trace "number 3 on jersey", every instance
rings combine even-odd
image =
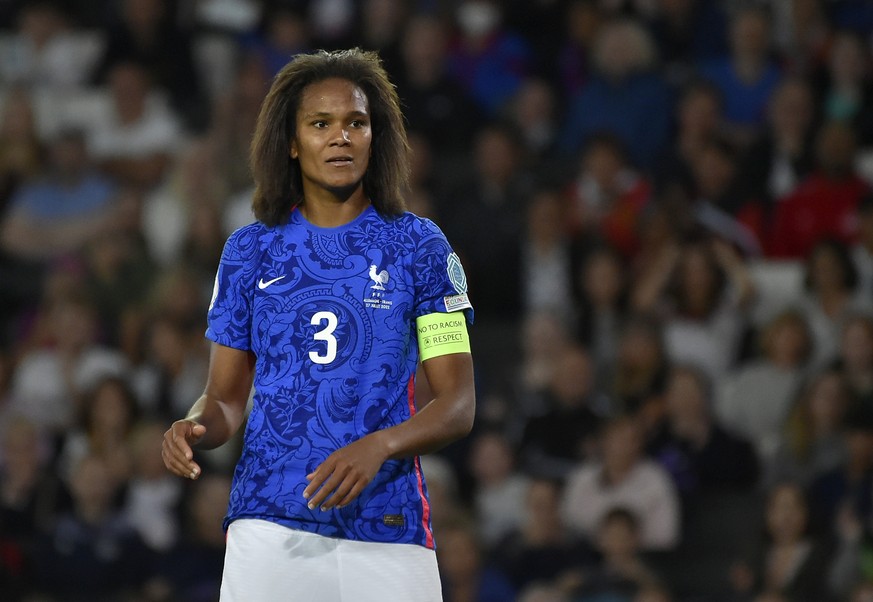
[[[337,339],[333,334],[338,324],[338,318],[333,312],[327,311],[321,311],[314,313],[309,323],[314,326],[321,326],[325,322],[324,327],[313,334],[315,340],[325,342],[325,349],[323,354],[313,351],[309,351],[309,357],[311,361],[317,364],[329,364],[336,358],[337,350]]]

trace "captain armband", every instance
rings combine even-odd
[[[420,359],[424,361],[439,356],[457,353],[470,353],[470,345],[465,316],[461,311],[449,313],[433,313],[421,316],[416,319],[416,327],[417,337],[420,353]]]

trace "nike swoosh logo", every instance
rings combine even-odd
[[[276,282],[286,277],[283,275],[270,280],[264,281],[262,277],[258,283],[258,288],[261,290],[265,289]]]

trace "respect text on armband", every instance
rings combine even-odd
[[[417,335],[421,356],[423,360],[442,355],[456,353],[469,352],[470,348],[465,318],[462,313],[446,315],[432,314],[420,317],[417,321]]]

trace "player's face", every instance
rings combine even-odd
[[[309,85],[304,91],[296,119],[296,135],[290,146],[290,157],[298,160],[303,178],[304,196],[308,198],[326,191],[344,200],[360,189],[369,161],[372,135],[368,102],[364,92],[348,80],[333,78]]]

